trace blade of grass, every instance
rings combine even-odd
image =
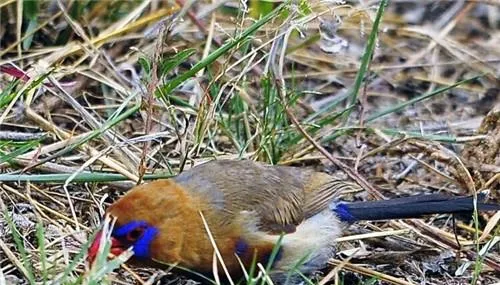
[[[69,173],[68,174],[64,173],[65,174],[35,174],[31,175],[27,174],[23,174],[19,175],[15,174],[0,174],[0,182],[26,182],[28,181],[34,183],[59,183],[64,182],[73,174]],[[78,174],[72,179],[72,183],[99,182],[129,181],[130,179],[125,176],[121,174],[113,173],[97,173],[83,172]],[[158,173],[160,174],[146,174],[143,179],[145,180],[164,179],[174,177],[170,174]]]
[[[53,68],[45,73],[40,75],[39,77],[32,80],[30,79],[29,83],[28,85],[24,85],[17,93],[14,92],[15,95],[11,98],[6,108],[4,108],[2,113],[0,116],[0,124],[2,124],[6,118],[8,114],[12,109],[19,98],[24,95],[27,94],[34,89],[40,86],[43,82],[53,71]]]
[[[328,112],[334,108],[338,105],[344,100],[349,97],[349,93],[344,93],[346,94],[337,95],[338,97],[336,98],[316,112],[307,117],[304,121],[306,123],[312,122],[315,119],[323,114]],[[353,108],[351,107],[353,106],[349,107],[347,108]]]
[[[230,41],[219,48],[212,53],[203,60],[194,65],[190,70],[178,76],[166,84],[161,88],[161,92],[159,92],[159,96],[163,98],[165,94],[169,94],[178,86],[188,79],[194,76],[197,72],[211,64],[221,56],[231,49],[240,44],[261,27],[275,17],[287,6],[285,2],[271,12],[260,19],[253,24],[238,37]]]
[[[355,106],[350,107],[342,110],[338,112],[333,113],[321,119],[317,122],[313,124],[309,124],[309,125],[304,124],[304,126],[306,130],[309,134],[314,135],[324,127],[330,124],[333,124],[334,121],[343,115],[350,109],[351,109]],[[295,145],[299,143],[299,141],[304,137],[293,129],[294,133],[290,135],[289,141],[289,145]]]
[[[410,105],[438,95],[443,93],[462,84],[467,83],[485,75],[483,74],[477,76],[460,81],[452,85],[440,88],[433,91],[414,98],[405,102],[391,106],[383,110],[377,112],[369,116],[366,120],[366,122],[371,122],[386,115],[403,109]],[[323,143],[329,142],[357,128],[353,127],[351,128],[344,128],[336,130],[333,134],[325,137],[320,141]],[[417,137],[423,137],[421,133],[415,132],[409,132],[391,129],[386,129],[383,131],[391,134],[398,133],[402,134],[405,133]],[[437,140],[456,142],[456,138],[451,136],[436,136]],[[431,139],[427,134],[425,137],[429,137]],[[429,136],[434,137],[433,134]]]
[[[18,80],[14,80],[9,83],[4,88],[0,93],[0,108],[2,108],[7,105],[16,97],[16,93],[14,91],[20,81]]]
[[[84,257],[87,252],[91,242],[93,241],[97,232],[95,232],[82,247],[81,249],[76,256],[72,259],[70,263],[66,268],[62,276],[56,281],[58,281],[62,284],[64,284],[68,277],[75,269],[78,264]]]
[[[314,283],[305,276],[300,269],[300,267],[306,263],[310,256],[310,253],[307,253],[301,258],[295,262],[290,270],[287,275],[286,283],[288,283],[293,277],[294,279],[294,274],[298,274],[303,280],[305,282],[308,284],[313,285]]]
[[[4,216],[7,222],[8,226],[11,231],[12,235],[18,251],[21,255],[22,260],[24,268],[23,272],[24,272],[29,283],[33,285],[36,284],[33,272],[33,267],[31,263],[23,241],[21,235],[20,235],[14,222],[6,210],[4,212]]]
[[[378,130],[389,135],[396,136],[404,136],[423,139],[426,140],[437,141],[449,143],[456,143],[460,141],[458,137],[451,135],[441,135],[423,134],[418,131],[405,131],[394,129],[384,128],[386,129],[380,129],[368,127],[363,128],[355,127],[346,127],[344,128],[339,128],[335,133],[320,140],[323,143],[328,142],[337,138],[342,135],[352,132],[356,130],[363,130],[367,132],[373,132],[376,130]]]
[[[39,269],[37,273],[41,273],[42,284],[48,284],[49,278],[49,273],[47,263],[48,259],[49,260],[46,249],[45,231],[44,224],[42,218],[40,214],[37,209],[36,215],[37,221],[35,228],[35,232],[37,243],[39,262],[41,268]],[[32,199],[31,195],[28,194],[29,199],[33,206],[34,202]]]
[[[37,238],[40,255],[40,259],[42,275],[42,284],[47,284],[48,279],[47,258],[45,240],[44,235],[45,237],[44,229],[43,225],[41,221],[39,221],[36,226],[36,236]]]
[[[99,285],[103,284],[103,279],[109,274],[118,268],[124,263],[131,257],[133,256],[133,251],[129,250],[125,251],[115,258],[109,261],[104,263],[102,267],[101,265],[98,270],[90,276],[89,280],[87,284],[92,285]]]
[[[351,91],[349,95],[350,99],[350,105],[354,105],[356,103],[357,97],[363,81],[364,77],[368,70],[369,64],[372,58],[376,42],[379,26],[388,0],[382,0],[379,5],[375,19],[372,28],[371,32],[368,39],[358,72],[356,76],[354,84]],[[346,119],[350,114],[352,112],[347,112]]]
[[[280,254],[281,247],[283,242],[284,234],[281,234],[279,238],[275,244],[272,250],[270,257],[266,266],[266,271],[270,271],[275,261],[278,257],[279,252]]]
[[[375,120],[384,116],[388,114],[396,112],[405,108],[410,105],[424,100],[435,96],[443,93],[458,86],[475,80],[485,75],[483,74],[477,76],[463,80],[451,85],[434,90],[430,92],[417,97],[411,99],[405,102],[391,106],[383,110],[377,112],[369,116],[366,121],[369,122]]]
[[[0,164],[4,163],[5,162],[9,162],[16,157],[26,153],[36,147],[40,142],[41,141],[37,140],[35,141],[28,142],[26,143],[22,143],[20,147],[18,147],[14,150],[12,152],[6,153],[4,153],[1,149],[0,152]],[[5,144],[0,145],[0,147],[4,147],[10,143],[7,143]]]
[[[129,101],[132,100],[133,96],[129,96],[121,105],[99,129],[93,131],[87,136],[80,139],[74,143],[48,157],[43,159],[32,165],[29,167],[33,168],[40,165],[53,159],[61,156],[72,151],[83,144],[101,135],[108,130],[125,119],[132,115],[139,110],[141,106],[140,101],[137,101],[135,105],[131,108],[122,113],[120,113],[125,106],[127,106]]]
[[[450,135],[440,135],[422,134],[421,132],[415,131],[403,131],[395,129],[379,129],[383,132],[390,135],[396,135],[410,137],[419,138],[432,141],[436,141],[450,143],[456,143],[457,141],[457,137]],[[369,129],[374,130],[374,129],[369,128]]]

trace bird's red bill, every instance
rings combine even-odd
[[[98,232],[96,235],[94,240],[92,244],[88,250],[88,256],[87,261],[88,259],[89,264],[92,264],[97,256],[99,251],[100,243],[102,236],[102,232]],[[115,256],[117,256],[121,254],[125,250],[123,245],[118,239],[111,237],[111,244],[110,253]]]

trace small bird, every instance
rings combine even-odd
[[[345,202],[340,199],[349,192],[361,190],[360,186],[315,170],[286,166],[273,166],[248,160],[235,161],[227,160],[214,160],[200,165],[183,172],[174,178],[158,180],[137,186],[132,189],[107,209],[107,214],[117,219],[111,234],[111,253],[117,255],[131,247],[134,253],[132,261],[158,267],[173,263],[203,274],[211,274],[214,255],[214,241],[230,274],[241,275],[243,263],[247,270],[255,261],[271,265],[270,275],[277,284],[289,279],[288,272],[296,269],[305,274],[324,268],[335,253],[335,240],[350,225],[356,221],[416,218],[431,214],[450,213],[470,213],[474,210],[473,197],[453,197],[439,194],[421,195],[378,201]],[[97,255],[101,239],[99,232],[88,251],[88,259],[91,263]],[[500,204],[488,204],[478,201],[477,209],[481,211],[500,211]]]

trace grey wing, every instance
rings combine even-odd
[[[238,161],[221,160],[208,162],[186,171],[177,176],[174,180],[191,191],[205,196],[211,204],[230,220],[231,216],[242,211],[255,211],[260,219],[260,228],[270,232],[294,231],[295,227],[304,219],[304,205],[305,201],[304,182],[308,180],[310,173],[299,168],[274,166],[266,165],[248,160]]]

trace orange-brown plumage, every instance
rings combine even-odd
[[[326,174],[299,168],[267,165],[250,161],[212,161],[183,172],[175,178],[147,183],[134,188],[108,208],[107,213],[116,218],[116,225],[112,237],[116,248],[134,247],[135,259],[141,262],[175,264],[200,272],[211,272],[214,255],[214,249],[203,221],[203,217],[231,274],[241,274],[239,258],[247,268],[254,258],[265,265],[281,234],[283,238],[279,257],[274,261],[272,275],[278,279],[300,260],[304,260],[299,269],[306,273],[322,267],[333,256],[335,240],[347,224],[360,220],[419,217],[431,213],[466,212],[473,209],[472,201],[467,198],[444,197],[440,195],[428,195],[395,200],[346,204],[336,202],[347,192],[359,191],[360,187],[356,184],[340,180]],[[498,210],[500,205],[479,203],[477,207],[481,210]],[[89,258],[93,260],[98,246],[98,238],[89,251]]]
[[[151,243],[151,256],[153,260],[169,264],[176,264],[188,268],[196,268],[200,271],[207,272],[212,271],[213,246],[208,237],[206,228],[201,217],[202,214],[208,224],[208,228],[217,242],[217,247],[224,259],[224,263],[230,271],[234,272],[240,270],[240,265],[234,254],[238,242],[241,238],[243,233],[240,223],[231,223],[224,221],[220,215],[209,204],[207,200],[199,196],[192,195],[173,180],[159,180],[138,186],[129,192],[125,198],[118,201],[109,207],[107,211],[110,215],[117,218],[116,222],[117,226],[125,224],[133,220],[144,220],[157,227],[161,235]],[[271,242],[256,243],[248,240],[248,244],[252,249],[252,253],[248,252],[239,258],[248,265],[254,257],[253,251],[257,252],[257,257],[270,254],[274,246]]]

